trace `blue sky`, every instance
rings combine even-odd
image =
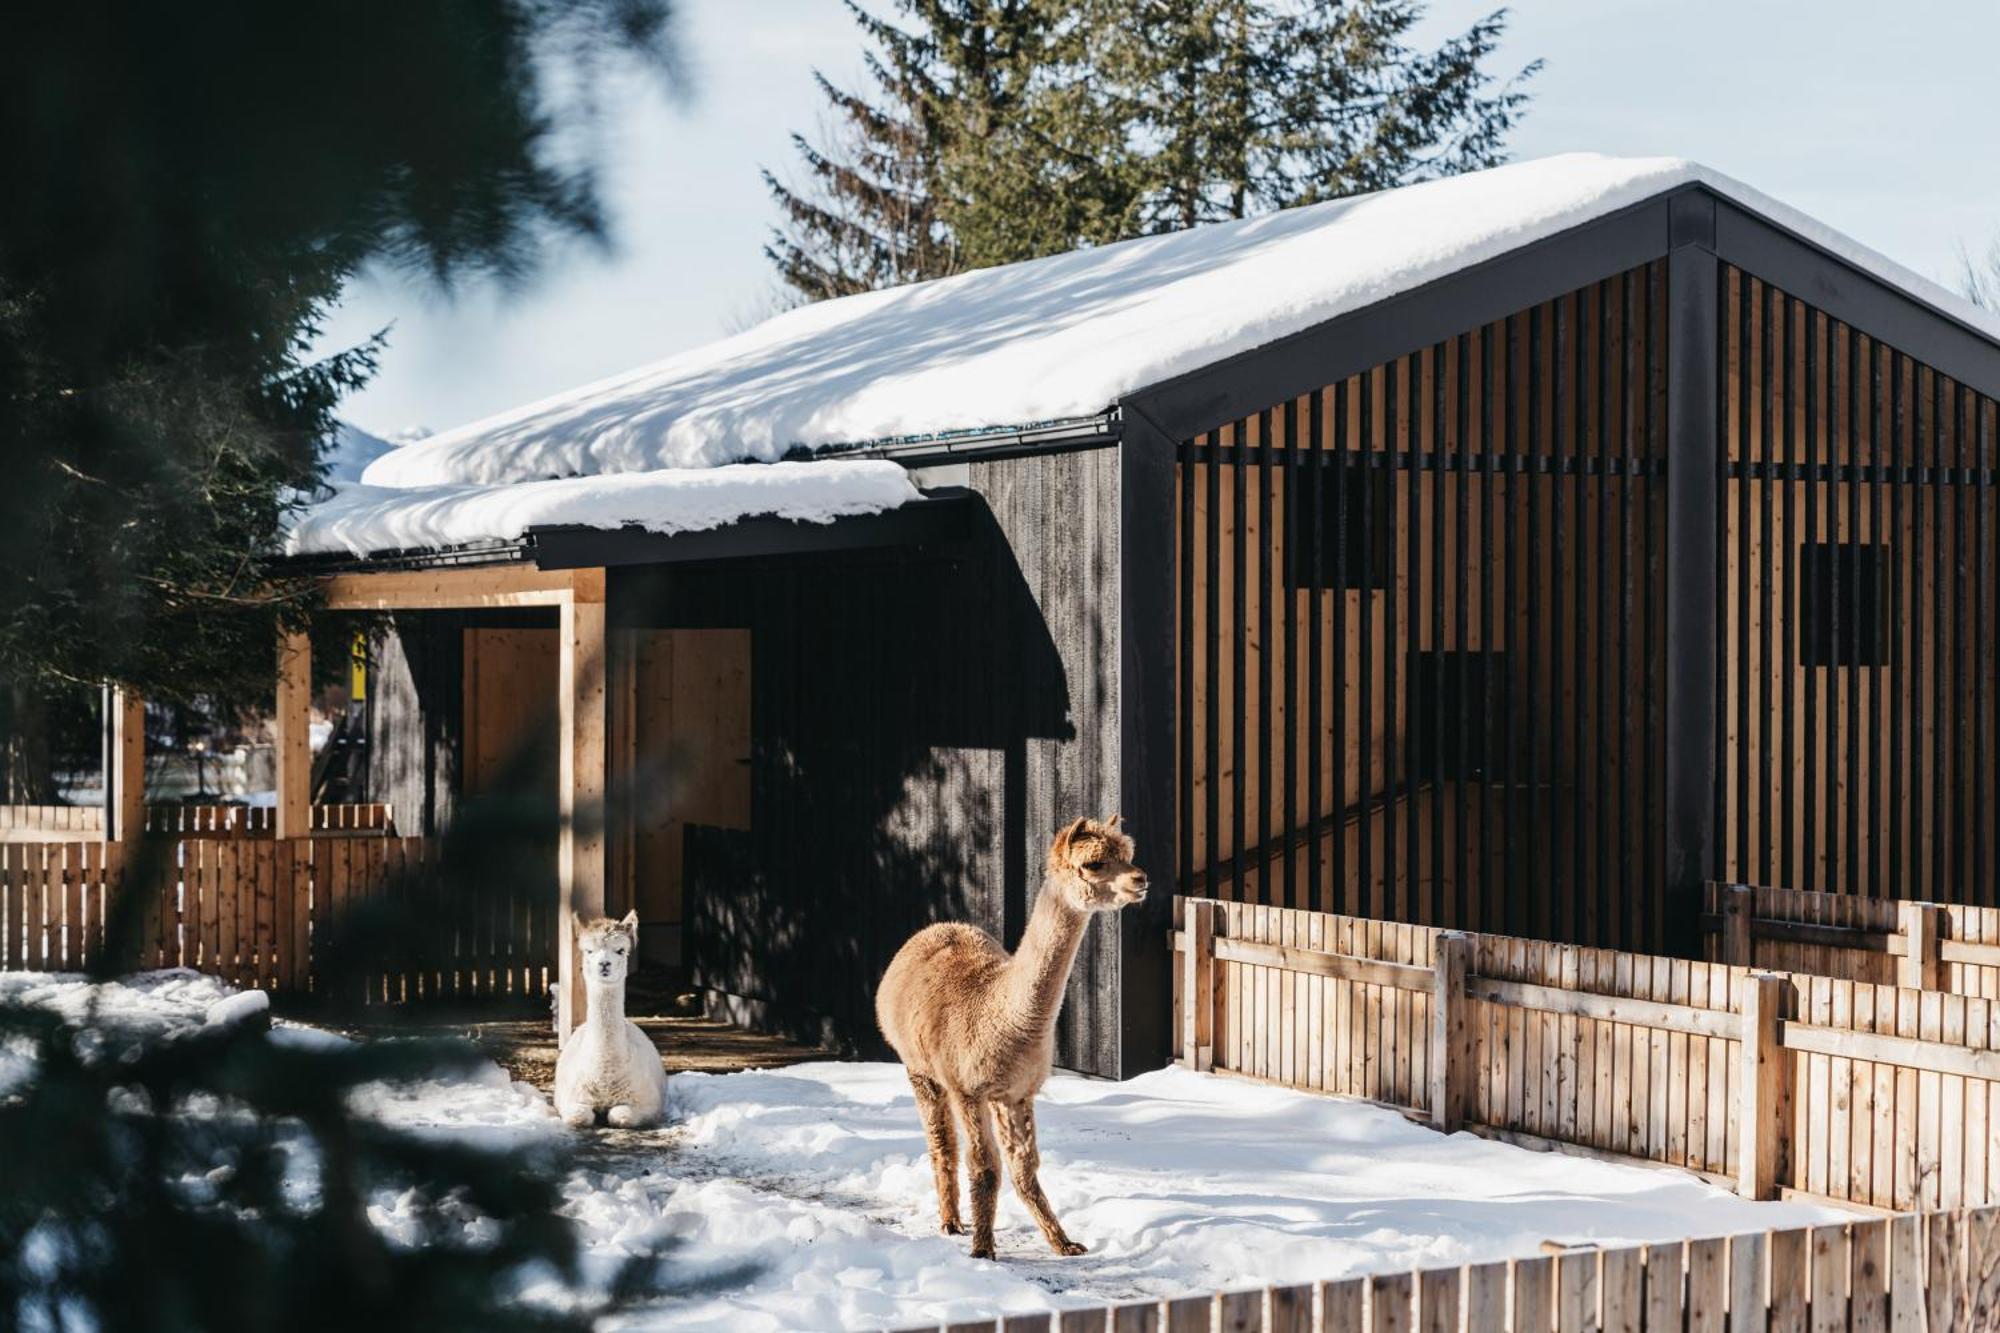
[[[1517,6],[1497,69],[1545,58],[1532,109],[1511,144],[1520,158],[1576,149],[1695,157],[1795,206],[1954,288],[1960,245],[1980,252],[2000,230],[2000,124],[1992,62],[2000,46],[2000,6],[1976,0],[1905,0],[1893,5],[1851,0],[1529,0]],[[774,215],[757,168],[789,165],[791,131],[813,131],[821,113],[809,76],[815,66],[842,82],[859,74],[859,36],[838,0],[683,0],[682,42],[691,78],[678,104],[637,79],[606,88],[605,195],[615,234],[610,252],[567,246],[520,292],[471,283],[449,296],[386,274],[364,278],[328,325],[322,347],[344,346],[393,325],[379,377],[345,406],[345,417],[380,434],[418,425],[443,429],[626,369],[741,328],[768,307],[776,287],[761,248]],[[1427,36],[1461,27],[1492,4],[1445,0],[1431,5]]]

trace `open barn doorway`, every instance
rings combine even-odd
[[[689,917],[685,873],[685,833],[690,824],[747,832],[751,824],[751,630],[734,628],[674,629],[637,628],[614,631],[611,636],[608,773],[612,798],[608,833],[608,908],[614,915],[635,907],[641,920],[640,957],[681,974],[686,965],[685,924]]]

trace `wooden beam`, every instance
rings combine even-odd
[[[1470,1103],[1472,1056],[1467,1039],[1466,979],[1472,951],[1471,936],[1449,930],[1439,935],[1435,943],[1434,968],[1435,984],[1431,1006],[1430,1101],[1433,1122],[1440,1131],[1451,1134],[1462,1127]]]
[[[557,1039],[564,1042],[584,1017],[585,998],[573,927],[574,915],[601,916],[606,904],[606,843],[603,824],[607,753],[606,616],[603,570],[578,570],[571,589],[560,602],[559,709],[559,978],[557,1012]]]
[[[1906,901],[1899,904],[1899,929],[1905,948],[1898,965],[1898,986],[1929,991],[1941,989],[1942,971],[1938,948],[1940,942],[1943,912],[1941,908],[1927,903]]]
[[[561,606],[579,582],[594,585],[602,602],[603,573],[602,569],[542,570],[527,564],[356,573],[327,576],[321,583],[325,609],[337,611],[370,610],[374,611],[537,606]]]
[[[1780,1041],[1783,978],[1760,972],[1743,979],[1740,1003],[1742,1030],[1739,1054],[1739,1101],[1737,1119],[1740,1141],[1737,1192],[1745,1198],[1760,1200],[1776,1198],[1780,1141],[1784,1126],[1786,1061]]]
[[[309,637],[301,632],[281,633],[278,646],[276,698],[274,712],[274,748],[277,797],[272,835],[279,840],[310,836],[310,777],[311,763],[310,730],[311,662]]]
[[[1423,993],[1432,992],[1435,974],[1431,968],[1230,938],[1216,938],[1213,943],[1213,957],[1220,962],[1235,962],[1277,968],[1281,970]],[[1175,947],[1186,947],[1183,932],[1175,932]]]
[[[112,691],[107,725],[110,729],[110,771],[107,775],[106,837],[113,842],[137,839],[145,830],[144,773],[145,769],[143,700],[134,691],[121,689]]]
[[[1780,1025],[1779,1042],[1785,1049],[1873,1063],[1899,1066],[1934,1073],[1980,1080],[2000,1081],[2000,1051],[1965,1047],[1934,1041],[1785,1021]]]

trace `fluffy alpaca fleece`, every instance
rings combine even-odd
[[[1040,1186],[1033,1101],[1050,1073],[1056,1021],[1074,959],[1091,918],[1144,900],[1148,877],[1133,864],[1134,848],[1115,815],[1110,821],[1078,820],[1057,835],[1048,856],[1048,873],[1017,952],[1011,958],[991,934],[965,923],[931,925],[908,941],[893,959],[877,991],[876,1010],[881,1031],[907,1068],[924,1125],[945,1234],[962,1234],[957,1179],[959,1129],[967,1134],[973,1220],[971,1254],[992,1259],[1000,1151],[1003,1147],[1015,1190],[1056,1254],[1076,1255],[1086,1248],[1066,1235]]]
[[[661,1120],[667,1079],[657,1050],[639,1027],[624,1016],[625,983],[630,959],[636,947],[638,921],[635,911],[619,921],[574,919],[587,996],[586,1017],[560,1051],[554,1082],[554,1103],[559,1116],[572,1127],[590,1127],[601,1110],[610,1126],[625,1128],[649,1125]]]

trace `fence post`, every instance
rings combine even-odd
[[[1933,904],[1907,901],[1899,903],[1899,929],[1906,950],[1898,962],[1898,984],[1902,987],[1937,991],[1942,986],[1941,965],[1938,946],[1941,934],[1942,909]]]
[[[1739,1008],[1741,1026],[1740,1041],[1739,1166],[1738,1193],[1746,1198],[1758,1200],[1777,1198],[1777,1168],[1784,1121],[1783,1095],[1786,1064],[1780,1041],[1783,978],[1773,974],[1759,973],[1744,978]]]
[[[1213,1068],[1214,968],[1213,943],[1216,906],[1211,903],[1187,898],[1184,902],[1184,951],[1181,958],[1183,1011],[1181,1015],[1183,1063],[1195,1071],[1206,1072]]]
[[[1448,930],[1437,937],[1434,954],[1434,985],[1431,1008],[1430,1059],[1430,1106],[1434,1125],[1444,1133],[1456,1132],[1464,1122],[1470,1064],[1466,1043],[1467,1027],[1465,986],[1471,948],[1470,936]]]
[[[1732,884],[1725,886],[1723,906],[1724,962],[1730,965],[1748,967],[1753,966],[1753,949],[1751,927],[1754,910],[1754,892],[1749,886]]]

